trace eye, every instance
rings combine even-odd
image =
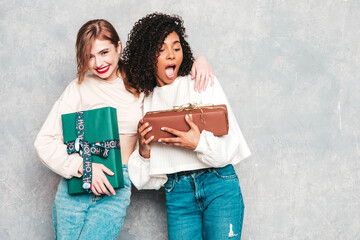
[[[109,52],[108,51],[104,51],[100,54],[105,55]]]
[[[91,59],[95,57],[92,55],[89,56],[90,60]]]
[[[160,53],[165,51],[165,49],[160,49],[159,51]]]
[[[182,50],[179,48],[175,48],[174,51],[177,51],[175,52]]]

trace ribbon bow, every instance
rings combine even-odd
[[[203,111],[202,107],[199,107],[198,104],[194,103],[194,104],[189,103],[178,106],[173,106],[173,110],[177,112],[186,111],[186,110],[190,111],[189,117],[191,120],[192,122],[192,115],[191,111],[200,109],[199,110],[201,111],[200,118],[201,116],[201,121],[205,124],[206,124],[206,120],[205,122],[203,115]]]
[[[80,156],[83,156],[83,150],[85,142],[86,142],[79,138],[76,139],[76,140],[68,142],[67,145],[67,152],[69,155],[73,153],[79,153]],[[109,152],[110,148],[103,146],[101,146],[100,142],[96,142],[98,143],[89,144],[90,150],[91,155],[96,155],[105,159],[109,156]]]
[[[195,103],[194,104],[188,103],[186,103],[188,104],[184,104],[179,106],[173,106],[173,109],[177,112],[188,110],[192,110],[201,109],[201,107],[197,107],[199,106]]]

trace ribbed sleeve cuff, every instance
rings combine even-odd
[[[206,137],[206,132],[208,131],[203,130],[201,133],[199,142],[195,150],[193,151],[200,153],[204,153],[207,148]]]
[[[141,161],[141,163],[148,165],[150,162],[150,158],[145,158],[141,156],[139,152],[138,151],[139,158]]]

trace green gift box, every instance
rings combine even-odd
[[[90,145],[99,142],[105,142],[105,145],[113,144],[115,139],[118,143],[119,139],[119,133],[118,129],[116,109],[111,107],[104,107],[104,108],[82,111],[85,129],[84,132],[83,140],[89,143]],[[121,152],[119,148],[110,148],[108,151],[108,157],[104,158],[96,155],[91,155],[92,162],[102,164],[111,170],[115,174],[112,176],[106,175],[111,185],[115,188],[119,188],[124,187],[123,171],[122,169]],[[62,114],[62,120],[64,143],[68,144],[75,141],[78,137],[76,127],[76,113]],[[86,191],[83,187],[83,183],[82,178],[73,177],[67,180],[68,186],[68,194],[79,194],[86,193]],[[77,152],[72,154],[78,154]]]

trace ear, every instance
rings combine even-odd
[[[121,41],[118,41],[118,44],[117,49],[116,49],[118,54],[121,55],[122,51],[122,45]]]

